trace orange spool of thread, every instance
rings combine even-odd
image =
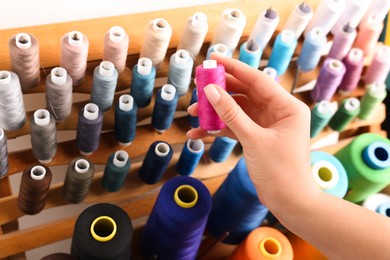
[[[292,246],[294,253],[294,259],[298,260],[309,259],[323,260],[327,260],[328,258],[321,253],[320,251],[310,244],[301,238],[293,234],[289,234],[288,237]]]
[[[231,256],[229,260],[263,260],[267,259],[282,260],[291,260],[294,256],[292,247],[289,241],[286,236],[279,231],[273,228],[267,227],[261,227],[252,231],[248,236],[236,249]]]
[[[376,49],[376,46],[381,33],[383,28],[383,23],[379,18],[378,16],[372,15],[368,17],[368,18],[365,22],[360,25],[356,40],[353,47],[362,49],[364,54],[364,57],[368,57],[372,56]]]

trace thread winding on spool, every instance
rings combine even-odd
[[[310,134],[310,138],[313,138],[317,136],[327,125],[333,114],[331,103],[325,100],[315,104],[313,108],[311,110],[311,117]]]
[[[338,89],[339,92],[344,95],[348,95],[349,93],[357,88],[362,72],[364,66],[363,59],[363,53],[361,49],[356,48],[352,48],[349,53],[344,59],[343,62],[346,68],[346,72],[345,73]]]
[[[213,53],[217,53],[218,55],[228,57],[232,57],[233,55],[233,53],[231,51],[225,44],[221,43],[216,43],[218,44],[212,45],[208,48],[206,56],[206,60],[208,60],[211,58],[211,54]]]
[[[290,242],[293,249],[294,255],[294,259],[310,259],[323,260],[327,260],[328,258],[324,255],[316,248],[301,238],[297,236],[292,233],[288,233],[288,238]]]
[[[171,56],[169,66],[168,79],[168,83],[174,86],[179,97],[183,96],[183,95],[187,94],[191,80],[191,76],[194,63],[193,59],[190,57],[190,53],[184,49],[180,49]]]
[[[89,42],[87,37],[80,32],[76,31],[72,31],[64,35],[61,42],[60,66],[65,69],[72,78],[73,86],[80,85],[84,79],[87,65],[87,61],[89,46]]]
[[[56,128],[56,123],[54,118],[50,114],[48,110],[44,109],[40,109],[35,111],[33,116],[30,121],[31,135],[31,140],[32,152],[35,158],[38,159],[40,163],[49,163],[55,155],[57,147]]]
[[[207,229],[214,238],[219,238],[226,232],[230,233],[223,241],[224,243],[231,244],[240,244],[252,230],[260,226],[269,211],[259,200],[255,187],[249,177],[244,158],[241,158],[233,170],[229,174],[225,180],[213,196],[213,206],[207,224]]]
[[[129,146],[135,138],[136,133],[137,117],[137,106],[134,102],[133,96],[125,94],[120,96],[119,101],[115,109],[115,115],[114,130],[116,139],[121,145],[125,146]]]
[[[218,163],[226,161],[230,154],[231,154],[237,143],[237,140],[232,139],[227,137],[216,137],[213,142],[209,150],[208,154],[211,160]]]
[[[383,83],[385,82],[390,70],[390,46],[383,45],[378,48],[371,63],[368,67],[366,71],[364,81],[366,85],[374,83]]]
[[[195,259],[211,207],[211,196],[205,185],[197,179],[186,176],[178,176],[167,181],[163,186],[157,198],[156,202],[142,233],[141,242],[144,258],[149,259],[156,257],[159,259]]]
[[[362,206],[372,211],[378,212],[380,214],[385,216],[390,217],[390,196],[387,194],[381,193],[377,193],[372,195],[371,195],[366,199],[363,201]]]
[[[69,254],[65,253],[55,253],[48,255],[40,259],[41,260],[77,260],[77,258]]]
[[[347,98],[343,100],[335,114],[332,117],[329,122],[329,126],[334,130],[339,131],[343,131],[346,127],[349,124],[356,118],[360,111],[360,101],[356,98]]]
[[[152,143],[145,157],[141,167],[139,171],[139,176],[142,181],[147,184],[154,184],[160,181],[161,177],[165,172],[173,156],[173,152],[171,146],[167,143],[163,141],[157,141]]]
[[[278,34],[274,43],[273,48],[269,60],[268,67],[275,68],[278,76],[282,75],[286,72],[297,45],[297,40],[293,31],[289,30],[285,30]]]
[[[34,215],[40,212],[44,208],[52,177],[52,174],[49,168],[43,165],[36,165],[28,167],[23,171],[22,176],[18,198],[18,206],[21,211],[26,214],[30,215]]]
[[[332,58],[340,60],[343,60],[351,49],[357,35],[356,29],[352,27],[348,22],[347,24],[342,27],[336,32],[334,36],[332,45],[328,55],[328,58]]]
[[[198,128],[199,126],[199,120],[198,116],[194,116],[188,115],[188,121],[191,127],[194,128]],[[190,101],[190,106],[198,101],[197,89],[195,87],[192,92],[191,100]]]
[[[166,130],[169,129],[173,121],[178,101],[178,97],[175,86],[169,84],[165,84],[156,94],[156,99],[153,111],[151,123],[154,128],[157,132],[162,133]]]
[[[359,24],[370,5],[371,1],[349,0],[345,0],[345,7],[337,21],[331,30],[331,31],[333,35],[343,26],[348,23],[354,28],[356,28]]]
[[[129,36],[122,27],[118,26],[112,26],[108,32],[106,32],[104,40],[103,59],[104,60],[112,62],[119,73],[123,72],[125,68],[129,43]]]
[[[299,56],[297,62],[299,69],[303,71],[310,71],[314,69],[318,64],[322,55],[322,50],[325,45],[327,41],[326,36],[321,28],[314,27],[306,36]]]
[[[137,63],[133,68],[132,72],[131,89],[131,93],[137,106],[141,108],[148,106],[150,104],[152,95],[153,95],[153,91],[156,75],[156,70],[153,66],[151,59],[147,58],[140,58]]]
[[[190,139],[186,141],[186,142],[183,146],[179,159],[176,165],[176,172],[184,176],[188,176],[192,174],[199,162],[203,154],[204,150],[204,144],[202,140],[200,139],[194,140]]]
[[[25,91],[29,90],[37,86],[40,81],[40,67],[39,48],[39,44],[37,39],[33,35],[25,33],[20,33],[13,36],[9,39],[9,48],[10,58],[12,69],[19,77],[22,90]]]
[[[0,94],[1,98],[0,107],[0,127],[7,131],[10,131],[19,129],[25,124],[26,118],[26,114],[24,106],[23,97],[18,76],[14,73],[9,71],[0,71]]]
[[[105,167],[103,176],[102,181],[102,186],[109,192],[115,192],[119,190],[123,185],[125,181],[129,171],[130,165],[130,159],[127,152],[123,150],[119,150],[109,156],[108,160]]]
[[[262,49],[260,48],[259,44],[252,40],[252,39],[250,40],[245,42],[241,45],[239,55],[239,60],[243,62],[256,69],[259,67],[262,53]]]
[[[271,8],[268,9],[261,12],[257,19],[254,27],[250,35],[249,39],[251,39],[258,43],[261,49],[264,50],[270,40],[278,25],[280,19],[277,12]]]
[[[370,15],[366,21],[361,23],[359,27],[359,32],[358,32],[354,46],[355,47],[362,49],[363,52],[365,57],[369,57],[375,52],[377,43],[384,26],[382,21],[375,15]]]
[[[151,59],[154,66],[158,69],[163,61],[169,44],[170,39],[172,35],[172,29],[170,25],[166,20],[161,18],[157,18],[148,23],[146,30],[144,41],[142,47],[140,54],[140,58],[146,57]]]
[[[98,105],[91,103],[89,103],[84,106],[84,108],[80,110],[78,118],[78,124],[76,136],[76,140],[77,146],[80,151],[81,155],[87,156],[91,155],[99,146],[101,129],[103,124],[103,113],[99,109]]]
[[[8,172],[8,153],[7,138],[5,133],[3,129],[1,127],[0,130],[0,179],[6,176]]]
[[[62,191],[64,198],[68,201],[72,203],[79,203],[83,201],[86,197],[89,192],[95,170],[93,162],[87,159],[83,158],[75,158],[69,163],[66,174]]]
[[[385,84],[371,84],[367,86],[366,87],[366,91],[364,95],[361,100],[361,109],[359,115],[358,113],[358,118],[363,119],[367,119],[371,117],[382,102],[383,102],[387,95],[386,86]]]
[[[188,19],[184,28],[184,30],[179,43],[177,49],[183,49],[187,50],[190,54],[194,61],[198,55],[200,51],[207,33],[208,29],[208,23],[206,14],[200,12],[196,12],[190,17]]]
[[[368,17],[372,15],[376,15],[380,21],[384,21],[385,18],[389,11],[390,7],[390,1],[386,0],[374,0],[376,1],[371,1],[371,4],[361,22],[361,23],[365,22]]]
[[[297,39],[301,36],[306,27],[312,18],[313,17],[313,13],[312,9],[308,3],[302,2],[302,3],[295,6],[295,7],[290,14],[283,28],[283,30],[288,29],[294,31],[295,34]]]
[[[116,205],[104,203],[100,203],[89,207],[82,212],[78,217],[75,224],[71,247],[71,254],[79,259],[111,259],[126,260],[131,259],[131,248],[133,229],[131,221],[126,212]]]

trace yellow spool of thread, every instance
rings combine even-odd
[[[180,185],[175,191],[174,196],[174,200],[178,206],[182,207],[183,208],[190,208],[194,207],[197,203],[198,199],[198,193],[195,188],[189,185]]]
[[[117,230],[117,226],[115,220],[108,216],[100,216],[93,221],[91,225],[90,230],[92,236],[96,241],[103,242],[107,242],[111,240],[115,235]]]

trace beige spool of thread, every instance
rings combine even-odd
[[[118,26],[114,26],[107,32],[106,32],[104,41],[103,60],[107,61],[111,61],[115,66],[119,73],[123,72],[125,68],[126,64],[126,60],[128,51],[129,41],[129,36],[122,27]]]

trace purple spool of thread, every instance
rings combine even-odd
[[[313,102],[319,102],[323,100],[331,100],[333,96],[341,82],[346,70],[344,65],[341,61],[331,58],[327,58],[321,68],[320,73],[315,86],[311,93],[311,98]]]
[[[358,85],[362,72],[364,64],[363,61],[363,52],[361,49],[357,48],[352,48],[347,56],[347,57],[344,58],[343,62],[346,68],[346,72],[345,73],[342,81],[338,89],[340,93],[344,95],[348,95],[348,93],[354,90],[355,90]]]
[[[364,80],[366,85],[374,83],[385,83],[387,77],[390,69],[390,46],[380,46],[382,47],[378,48],[373,59],[371,64],[370,65],[367,69]]]
[[[342,60],[346,57],[352,46],[356,37],[357,33],[355,29],[351,26],[348,24],[338,30],[340,31],[334,36],[334,37],[332,46],[328,55],[328,58],[332,58],[340,60]]]
[[[226,91],[225,70],[224,66],[219,64],[214,60],[205,60],[202,65],[197,66],[196,71],[196,83],[198,91],[198,112],[200,127],[210,133],[218,133],[222,129],[226,127],[225,123],[221,120],[215,111],[213,107],[209,102],[204,92],[205,87],[210,84],[216,84]]]

